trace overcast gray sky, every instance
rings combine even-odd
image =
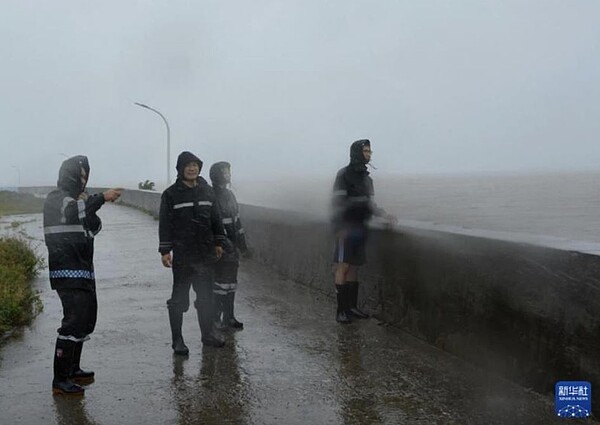
[[[191,150],[205,161],[204,175],[213,161],[232,161],[236,179],[277,175],[331,175],[347,161],[349,144],[358,137],[372,139],[375,165],[384,173],[441,173],[495,171],[596,170],[600,167],[600,2],[595,0],[561,1],[354,1],[350,0],[156,1],[64,1],[14,0],[3,2],[0,17],[0,144],[0,185],[16,185],[18,165],[22,184],[54,184],[63,155],[88,154],[92,166],[91,185],[133,185],[143,179],[165,182],[165,126],[157,115],[133,105],[134,101],[146,103],[166,114],[172,129],[172,162],[181,150]]]

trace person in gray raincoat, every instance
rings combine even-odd
[[[366,262],[366,244],[368,236],[368,222],[374,215],[380,217],[393,224],[397,222],[396,218],[377,206],[373,200],[374,193],[373,182],[367,169],[372,153],[370,140],[365,139],[354,141],[350,148],[350,163],[338,171],[334,182],[332,202],[333,209],[332,224],[335,235],[334,261],[335,265],[335,284],[337,299],[337,307],[336,320],[342,324],[351,323],[353,318],[364,319],[370,317],[366,313],[360,310],[357,303],[359,290],[358,273],[358,268]]]
[[[228,187],[231,182],[231,165],[227,162],[217,162],[210,167],[210,177],[216,197],[216,201],[222,217],[222,221],[230,244],[230,249],[226,250],[222,258],[216,263],[214,292],[215,296],[216,319],[221,328],[243,329],[243,323],[238,321],[235,317],[234,312],[235,295],[238,284],[239,252],[247,258],[251,255],[246,242],[245,232],[240,219],[239,208],[235,195]]]

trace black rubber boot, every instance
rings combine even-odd
[[[183,339],[182,334],[183,312],[177,311],[175,309],[169,308],[169,319],[172,335],[172,347],[175,355],[183,355],[185,356],[189,354],[189,349],[185,344]]]
[[[54,395],[67,395],[80,396],[84,395],[85,390],[80,386],[74,383],[68,378],[71,371],[76,342],[57,338],[54,356],[54,378],[52,384],[52,391]]]
[[[357,304],[358,299],[359,283],[356,281],[347,282],[349,296],[349,307],[347,313],[349,312],[351,316],[360,319],[365,319],[370,318],[368,314],[358,309]]]
[[[213,293],[214,306],[215,314],[215,325],[216,329],[220,331],[225,330],[227,326],[222,319],[223,314],[224,314],[226,295],[224,295]]]
[[[53,382],[52,387],[52,391],[53,395],[70,396],[84,396],[85,392],[84,388],[77,384],[76,384],[69,380],[65,381]]]
[[[348,285],[346,284],[344,285],[336,285],[337,309],[336,317],[336,321],[343,324],[348,324],[352,322],[351,318],[347,314],[346,312],[348,308]]]
[[[235,318],[234,313],[235,291],[227,294],[224,308],[223,319],[224,324],[230,328],[238,330],[242,330],[244,326],[242,322],[240,322]]]
[[[92,371],[85,371],[80,368],[80,362],[83,344],[83,342],[77,342],[74,349],[73,359],[71,368],[71,372],[69,378],[74,382],[78,384],[88,384],[94,382],[95,373]]]
[[[198,320],[202,335],[201,340],[204,346],[223,347],[225,344],[223,337],[216,331],[214,324],[214,312],[210,305],[213,303],[208,303],[208,308],[197,308]]]

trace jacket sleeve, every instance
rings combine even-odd
[[[343,218],[347,207],[348,199],[348,189],[346,180],[342,171],[339,171],[334,182],[332,200],[332,223],[335,229],[339,229],[343,223]]]
[[[162,193],[159,214],[159,246],[158,251],[163,255],[170,253],[173,248],[173,242],[172,201],[168,193],[166,191]]]
[[[244,253],[248,251],[248,247],[245,235],[245,231],[243,227],[240,219],[239,210],[239,205],[236,198],[232,192],[232,200],[235,207],[234,227],[236,232],[236,244],[240,251]]]
[[[91,211],[88,215],[86,220],[88,229],[92,232],[94,236],[98,234],[102,228],[102,223],[100,217],[98,217],[96,213],[97,209],[95,211]],[[96,194],[91,196],[88,201],[92,198],[101,198],[103,205],[105,202],[104,197],[102,193]],[[100,201],[96,199],[91,201],[94,205]]]
[[[63,198],[63,216],[65,220],[65,224],[77,224],[87,222],[92,232],[94,232],[94,227],[98,228],[95,233],[99,232],[98,223],[100,220],[95,214],[105,202],[104,198],[102,194],[96,194],[84,199],[76,199],[69,197]],[[87,219],[91,217],[91,221]]]
[[[213,196],[211,210],[211,224],[215,242],[216,245],[225,248],[227,248],[229,244],[225,232],[224,226],[222,220],[222,216],[218,205],[215,196]]]

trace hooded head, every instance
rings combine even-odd
[[[59,176],[57,184],[58,187],[68,192],[71,196],[76,197],[80,195],[85,189],[85,187],[89,178],[90,169],[88,159],[86,156],[79,155],[69,158],[63,162],[59,171]]]
[[[369,162],[365,158],[363,151],[364,148],[367,147],[370,149],[370,141],[367,139],[361,139],[352,143],[350,150],[350,165],[365,165]]]
[[[178,179],[184,179],[184,169],[186,165],[192,162],[197,163],[199,168],[199,173],[201,171],[203,163],[199,158],[190,152],[186,151],[180,153],[177,160],[176,169],[178,173]]]
[[[231,176],[230,171],[231,167],[230,163],[223,161],[215,163],[211,166],[210,171],[210,178],[213,186],[218,187],[223,187],[230,183],[231,183]]]

